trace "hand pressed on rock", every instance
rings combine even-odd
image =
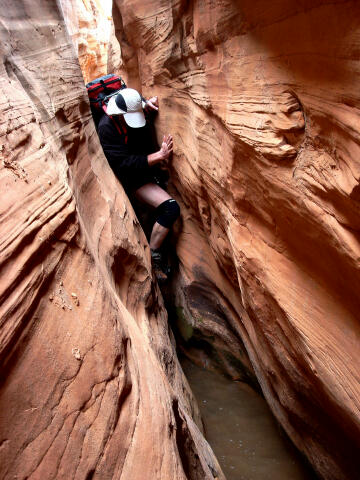
[[[152,166],[161,162],[164,160],[167,160],[170,156],[173,150],[173,141],[172,137],[169,133],[168,135],[164,135],[162,143],[160,150],[147,156],[147,158],[149,166]]]
[[[154,110],[158,111],[159,110],[159,106],[158,97],[156,96],[153,97],[147,100],[145,107],[146,110]]]
[[[171,135],[169,133],[166,137],[164,134],[163,141],[161,147],[160,152],[163,158],[163,160],[168,159],[173,150],[173,140]]]

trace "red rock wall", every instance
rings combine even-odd
[[[1,239],[0,322],[1,383],[0,388],[0,479],[124,479],[203,479],[224,478],[210,448],[202,436],[198,410],[177,360],[161,295],[152,282],[148,245],[132,209],[120,185],[115,179],[102,153],[90,114],[81,71],[56,1],[2,1],[1,10],[1,114],[0,133],[1,157],[0,180],[2,196],[0,222]]]
[[[177,301],[192,328],[215,340],[219,356],[235,355],[244,344],[266,398],[276,416],[300,450],[304,452],[321,476],[328,479],[356,479],[359,471],[359,301],[359,218],[360,129],[358,84],[360,7],[357,1],[229,1],[161,1],[116,0],[117,35],[121,45],[134,54],[127,66],[129,83],[141,82],[145,94],[157,94],[161,99],[159,134],[170,131],[174,136],[175,154],[170,165],[174,188],[182,202],[182,230],[177,247],[181,263],[177,291]]]

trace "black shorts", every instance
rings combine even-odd
[[[128,196],[132,194],[141,187],[146,184],[151,183],[157,183],[154,175],[147,173],[149,174],[137,175],[132,178],[120,179],[121,182]]]
[[[129,197],[133,193],[144,185],[150,183],[154,183],[160,186],[165,190],[167,186],[168,172],[159,168],[154,166],[151,170],[143,173],[138,173],[129,177],[125,179],[121,178],[119,179],[122,184],[124,189]]]

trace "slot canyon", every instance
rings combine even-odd
[[[98,0],[1,0],[1,26],[1,162],[0,391],[0,480],[225,480],[226,476],[204,429],[199,404],[182,369],[178,354],[238,384],[244,383],[266,401],[279,427],[320,480],[358,480],[360,469],[360,294],[360,87],[360,3],[354,0],[114,0],[112,4]],[[175,152],[166,164],[170,177],[168,190],[181,206],[181,215],[168,242],[174,267],[169,282],[161,289],[153,277],[149,244],[140,219],[112,171],[101,148],[89,106],[85,83],[108,72],[118,74],[147,98],[157,94],[161,103],[156,122],[157,135],[173,134]],[[264,473],[264,480],[279,479]]]

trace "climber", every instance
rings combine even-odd
[[[156,183],[156,165],[169,158],[173,150],[173,140],[171,135],[164,135],[160,150],[156,151],[149,126],[151,113],[158,111],[159,106],[157,97],[152,97],[145,103],[140,95],[135,89],[126,88],[110,98],[107,107],[107,115],[103,115],[98,126],[99,138],[108,162],[130,198],[134,195],[136,199],[155,208],[155,221],[149,241],[154,272],[159,281],[165,281],[167,277],[160,248],[172,225],[181,213],[178,203],[162,188]]]

